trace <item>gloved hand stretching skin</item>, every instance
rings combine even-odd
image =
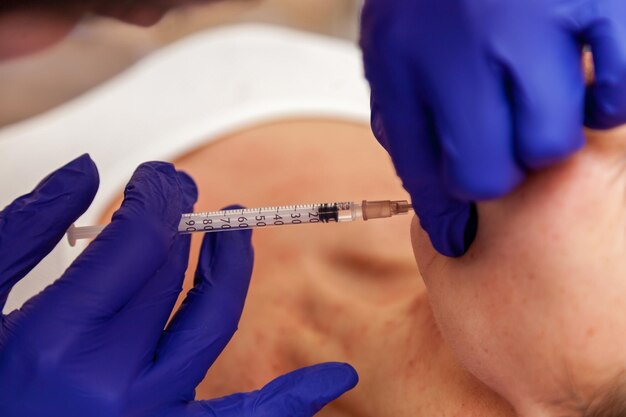
[[[422,226],[427,231],[434,246],[441,253],[450,256],[461,256],[473,241],[477,219],[470,202],[505,195],[523,181],[528,171],[543,168],[565,158],[583,145],[582,122],[593,128],[610,128],[626,121],[626,3],[622,0],[541,0],[511,1],[475,0],[367,0],[363,11],[361,40],[366,74],[372,88],[372,128],[378,139],[390,154],[405,187],[410,193]],[[583,44],[589,44],[594,54],[596,81],[585,89],[580,62]]]
[[[179,293],[188,258],[189,236],[178,236],[176,230],[181,212],[190,211],[197,197],[196,185],[185,173],[175,171],[171,164],[153,162],[140,166],[126,188],[124,201],[111,223],[56,282],[26,303],[23,308],[3,317],[0,329],[0,414],[4,417],[121,417],[183,417],[200,416],[223,417],[253,417],[309,416],[356,384],[356,374],[349,365],[332,363],[302,369],[281,377],[259,391],[206,401],[194,401],[194,389],[235,332],[246,296],[253,260],[249,231],[209,234],[205,237],[196,274],[195,285],[172,321],[164,328]],[[4,304],[11,287],[50,252],[72,222],[85,211],[93,199],[98,183],[97,169],[88,156],[82,156],[47,177],[33,192],[18,199],[0,213],[0,308]]]

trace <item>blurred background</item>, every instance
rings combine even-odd
[[[37,115],[85,92],[126,69],[148,54],[166,45],[195,32],[215,27],[247,22],[260,22],[291,27],[320,34],[352,40],[356,40],[358,35],[358,16],[361,0],[225,0],[209,5],[199,5],[171,11],[160,23],[150,28],[139,28],[105,18],[91,18],[77,28],[65,41],[46,51],[19,59],[0,64],[0,127]]]

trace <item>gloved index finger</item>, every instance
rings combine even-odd
[[[372,114],[373,130],[379,140],[390,154],[398,175],[402,180],[404,188],[410,193],[414,209],[419,217],[422,226],[428,233],[435,248],[440,252],[448,256],[459,256],[464,254],[474,238],[476,219],[470,203],[455,198],[448,193],[442,179],[441,151],[436,144],[436,134],[424,107],[416,97],[417,88],[410,68],[402,62],[393,62],[383,66],[377,65],[377,55],[372,51],[364,50],[366,73],[372,88]]]
[[[124,308],[118,315],[113,327],[120,337],[126,335],[128,346],[126,355],[151,361],[152,357],[149,353],[153,352],[181,291],[186,269],[188,264],[191,235],[179,234],[171,248],[167,260]],[[196,186],[192,178],[183,172],[178,172],[184,199],[184,213],[193,212],[193,206],[197,199],[198,193]]]
[[[358,381],[358,376],[355,370],[350,365],[342,363],[323,363],[294,371],[277,378],[258,391],[247,393],[241,393],[206,401],[197,401],[190,403],[187,407],[188,414],[181,414],[186,417],[199,417],[218,416],[222,417],[249,416],[268,416],[277,417],[288,416],[311,417],[329,403],[357,385]]]
[[[208,233],[204,238],[197,269],[194,288],[188,293],[184,302],[164,333],[157,348],[157,359],[150,378],[157,381],[167,378],[177,382],[170,387],[178,392],[191,392],[204,376],[207,370],[229,341],[237,328],[244,304],[251,276],[253,260],[253,249],[250,241],[251,231],[242,230],[223,233]]]
[[[172,164],[152,162],[142,165],[136,170],[125,191],[125,198],[121,207],[114,215],[111,223],[79,257],[58,281],[25,307],[40,308],[44,314],[60,313],[62,317],[88,322],[95,321],[101,322],[111,317],[130,301],[167,259],[169,250],[175,239],[182,208],[182,194],[177,174]]]
[[[17,199],[4,209],[0,214],[0,311],[13,285],[22,278],[50,252],[63,236],[68,227],[89,207],[98,187],[98,172],[92,160],[85,154],[63,166],[42,180],[33,191]]]

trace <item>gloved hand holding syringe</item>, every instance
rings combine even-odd
[[[407,214],[413,207],[405,200],[363,201],[359,203],[349,202],[323,203],[255,208],[189,213],[182,214],[178,229],[179,233],[187,234],[198,232],[217,232],[278,226],[338,222],[346,222],[384,218]],[[79,227],[72,225],[67,233],[70,245],[74,246],[76,240],[95,238],[107,225]]]

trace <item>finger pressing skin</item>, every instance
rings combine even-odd
[[[372,89],[372,129],[378,140],[389,153],[405,189],[410,193],[413,206],[420,217],[421,222],[436,249],[447,256],[462,256],[473,240],[476,227],[476,219],[470,203],[450,195],[443,178],[442,151],[432,112],[425,100],[428,96],[423,83],[417,82],[418,76],[410,58],[415,52],[397,28],[404,23],[396,21],[391,3],[371,1],[365,3],[362,15],[362,33],[361,44],[366,77]]]
[[[461,256],[467,250],[474,238],[476,227],[476,216],[471,204],[455,198],[447,192],[443,179],[440,152],[436,145],[436,137],[433,126],[425,110],[411,94],[407,94],[407,85],[413,85],[413,80],[409,70],[400,64],[382,67],[368,66],[366,58],[366,69],[370,67],[368,78],[372,86],[372,128],[379,142],[383,145],[390,155],[405,189],[410,193],[414,210],[419,214],[422,226],[427,231],[434,246],[443,254],[450,256]]]
[[[612,16],[603,16],[592,21],[583,34],[592,50],[595,70],[595,79],[588,88],[585,113],[587,126],[592,128],[603,129],[616,127],[626,122],[626,3],[619,0],[611,0]]]

